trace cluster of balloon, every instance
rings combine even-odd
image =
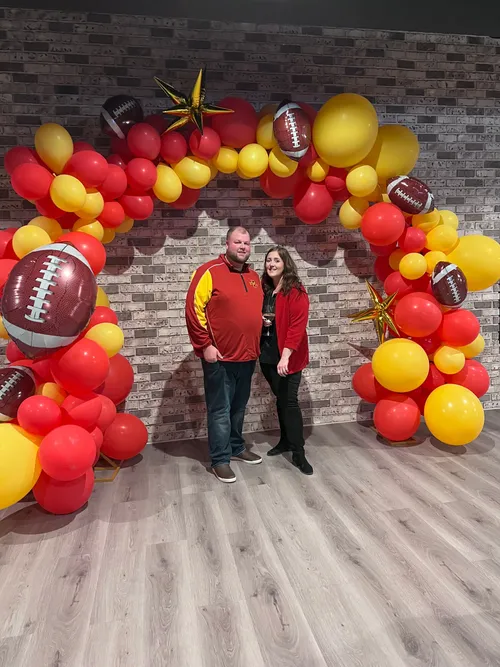
[[[359,229],[375,255],[374,274],[383,284],[386,297],[374,300],[374,307],[353,316],[354,322],[379,318],[379,344],[371,363],[361,366],[353,376],[353,388],[363,400],[375,404],[374,421],[377,431],[389,441],[404,441],[413,436],[419,427],[422,414],[432,435],[447,445],[466,445],[478,437],[484,425],[484,412],[480,399],[488,390],[490,382],[486,368],[474,359],[485,349],[478,318],[463,306],[468,293],[488,289],[500,279],[500,245],[493,238],[479,235],[458,236],[458,218],[452,211],[435,209],[434,197],[427,185],[407,175],[415,166],[419,151],[417,139],[408,129],[398,126],[385,126],[369,136],[373,146],[367,153],[365,143],[358,153],[345,158],[341,144],[332,145],[331,153],[322,156],[352,167],[347,176],[346,185],[350,195],[339,211],[340,222],[347,229]],[[386,341],[383,336],[390,327],[393,337]],[[366,117],[364,137],[372,128]],[[381,315],[388,318],[389,328],[384,325]],[[384,304],[388,305],[387,312],[380,312]]]

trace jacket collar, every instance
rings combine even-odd
[[[245,273],[249,271],[250,269],[250,264],[246,263],[243,265],[242,270],[241,272],[236,269],[229,261],[227,258],[225,253],[224,253],[220,255],[221,260],[226,264],[230,271],[237,273]]]

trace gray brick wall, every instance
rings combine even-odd
[[[462,233],[478,231],[498,238],[500,154],[499,101],[500,41],[491,38],[281,25],[259,25],[70,12],[0,9],[0,145],[5,149],[18,143],[31,144],[38,124],[51,120],[63,123],[77,139],[88,139],[105,150],[107,142],[98,132],[99,106],[110,95],[126,91],[140,98],[147,113],[163,109],[164,98],[153,82],[154,74],[188,91],[200,66],[208,65],[208,94],[214,100],[228,94],[242,95],[257,106],[289,96],[319,106],[331,95],[345,91],[362,93],[374,101],[382,123],[397,122],[406,124],[419,135],[422,151],[416,174],[432,186],[440,208],[451,208],[460,216]],[[126,337],[126,353],[136,369],[136,386],[127,407],[144,419],[156,441],[199,437],[205,433],[201,371],[192,355],[184,328],[183,303],[191,270],[220,251],[228,224],[243,223],[253,236],[255,265],[260,269],[266,247],[280,241],[291,249],[311,296],[311,364],[306,374],[302,394],[307,423],[324,423],[356,419],[359,401],[350,388],[350,377],[376,339],[370,325],[351,325],[345,315],[368,304],[363,280],[371,275],[372,261],[358,233],[344,232],[335,215],[316,228],[298,224],[289,205],[267,199],[257,183],[222,177],[206,189],[196,208],[182,214],[164,206],[108,248],[108,264],[100,279],[119,315]],[[487,408],[500,407],[498,295],[497,289],[470,297],[468,305],[480,316],[487,347],[482,359],[492,374],[492,387],[484,402]],[[8,227],[31,219],[34,209],[15,197],[2,170],[0,177],[0,227]],[[275,424],[273,406],[258,374],[247,420],[248,431],[271,427]]]

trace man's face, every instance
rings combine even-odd
[[[227,252],[226,253],[228,258],[234,263],[242,265],[249,259],[251,252],[251,244],[248,232],[240,231],[236,230],[226,243]]]

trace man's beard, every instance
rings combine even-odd
[[[228,250],[226,253],[228,259],[237,264],[238,264],[242,265],[246,263],[250,256],[250,253],[247,253],[244,258],[240,256],[236,253],[233,253]]]

